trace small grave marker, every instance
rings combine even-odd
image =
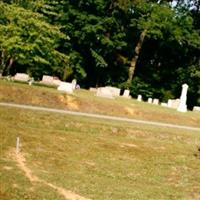
[[[142,95],[138,95],[137,100],[137,101],[141,102],[142,100]]]
[[[16,146],[16,153],[18,154],[20,151],[20,139],[21,138],[17,137]]]
[[[148,98],[148,103],[151,104],[152,104],[153,99],[152,98]]]

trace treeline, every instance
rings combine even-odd
[[[174,1],[166,0],[1,0],[0,5],[0,72],[4,75],[14,74],[17,72],[25,72],[37,79],[41,79],[43,74],[56,76],[65,81],[69,81],[76,78],[82,87],[91,87],[109,85],[130,89],[132,95],[142,94],[144,98],[152,97],[160,99],[164,101],[170,98],[179,98],[181,90],[181,85],[186,82],[189,86],[188,97],[188,102],[189,106],[200,105],[200,0],[172,0]]]

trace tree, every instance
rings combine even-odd
[[[20,65],[24,67],[21,71],[29,70],[30,73],[34,73],[38,76],[41,76],[43,72],[50,73],[61,73],[63,66],[67,65],[68,60],[68,56],[62,53],[57,50],[59,40],[65,39],[65,35],[60,32],[59,27],[54,26],[47,23],[42,15],[23,8],[15,5],[11,5],[0,2],[0,36],[0,43],[1,63],[0,68],[3,74],[8,74],[15,63]]]

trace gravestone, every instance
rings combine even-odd
[[[109,90],[112,94],[114,96],[120,96],[120,89],[115,87],[108,86],[104,87]]]
[[[42,81],[42,82],[48,84],[52,84],[53,82],[53,77],[52,76],[44,75],[43,74]]]
[[[123,97],[127,98],[131,98],[130,95],[130,90],[124,90]]]
[[[148,98],[148,103],[150,103],[151,104],[153,100],[152,98]]]
[[[59,78],[55,77],[53,77],[53,84],[57,86],[59,86],[61,82],[61,80]]]
[[[13,79],[19,81],[28,82],[30,79],[29,75],[24,73],[16,73],[16,74]]]
[[[172,103],[171,108],[177,109],[180,103],[180,99],[174,99],[176,100],[172,100]]]
[[[177,109],[180,103],[180,99],[169,99],[167,105],[170,109],[171,108]]]
[[[59,78],[51,76],[45,75],[43,75],[42,80],[41,82],[48,85],[55,85],[59,86],[61,81],[60,82]]]
[[[138,95],[137,100],[137,101],[141,102],[142,100],[142,95]]]
[[[167,104],[169,108],[170,107],[171,109],[172,105],[172,99],[169,99]]]
[[[101,87],[97,89],[96,97],[97,96],[102,97],[109,98],[113,99],[114,97],[113,98],[113,93],[111,92],[109,88],[105,87]]]
[[[93,88],[91,87],[90,86],[89,91],[93,92],[97,92],[97,88]]]
[[[65,82],[60,82],[60,84],[58,88],[57,89],[57,90],[65,92],[72,94],[73,92],[73,88],[71,83]]]
[[[153,99],[153,103],[154,105],[158,105],[159,103],[159,99]]]
[[[74,79],[72,81],[72,89],[75,90],[76,89],[77,81],[78,80]]]
[[[186,103],[187,99],[187,95],[188,85],[187,84],[183,84],[182,86],[182,90],[180,99],[180,103],[177,109],[177,111],[182,112],[187,112],[187,107]]]
[[[193,112],[199,112],[200,114],[200,106],[194,106],[193,108]]]

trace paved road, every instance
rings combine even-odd
[[[9,103],[0,103],[0,106],[9,107],[13,107],[17,108],[33,110],[50,112],[66,114],[71,115],[81,116],[88,117],[103,119],[118,121],[133,123],[148,125],[151,125],[161,127],[172,128],[183,129],[193,131],[199,131],[200,133],[200,128],[196,127],[192,127],[188,126],[177,125],[165,123],[150,121],[142,120],[126,118],[122,117],[109,116],[105,115],[95,114],[80,112],[66,110],[56,109],[41,107],[36,106],[24,105]]]

